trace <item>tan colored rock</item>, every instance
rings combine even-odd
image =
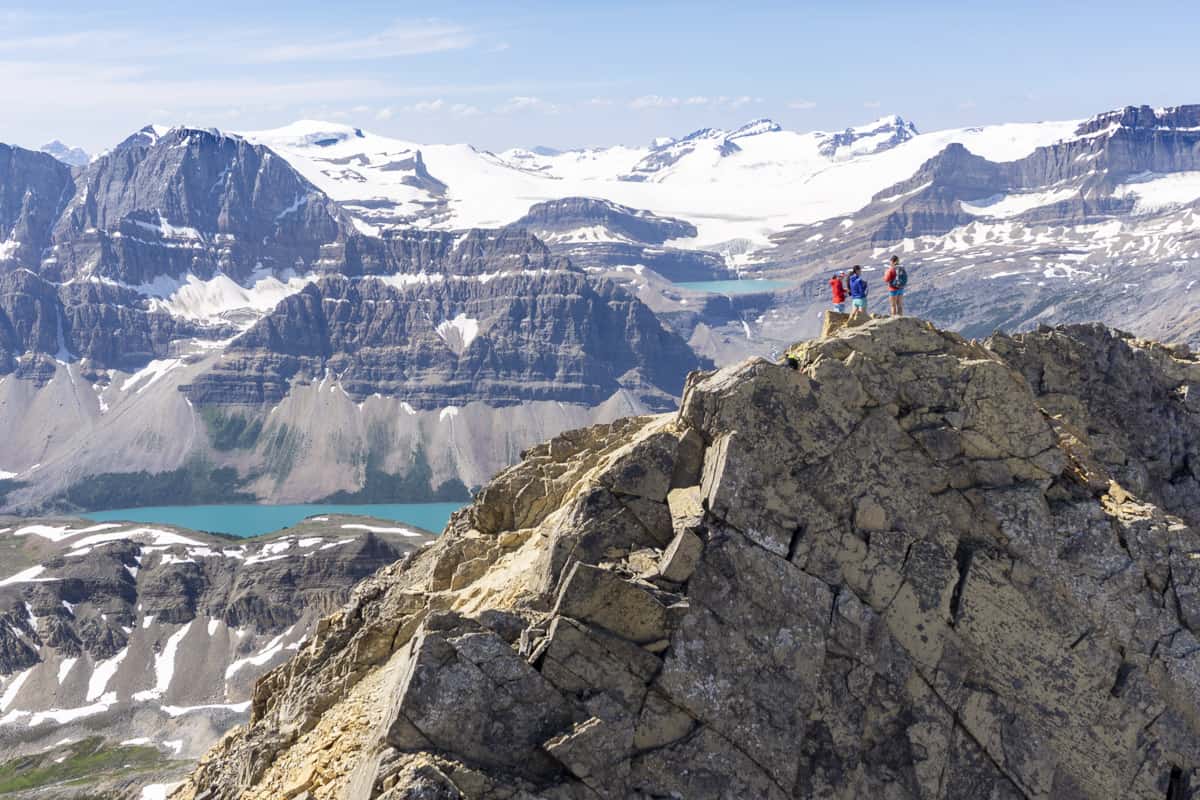
[[[671,490],[668,495],[667,500],[672,527],[675,534],[682,530],[694,531],[702,525],[705,512],[701,490],[700,486],[689,486]]]
[[[570,571],[557,600],[553,613],[597,625],[621,637],[637,643],[648,643],[664,638],[667,633],[666,608],[648,592],[622,579],[610,571],[578,563]]]
[[[823,340],[833,336],[846,325],[850,317],[849,314],[840,313],[832,310],[825,310],[823,317],[822,329],[820,335]]]
[[[854,522],[856,529],[867,531],[880,531],[888,529],[887,513],[873,496],[867,495],[856,502]]]
[[[698,564],[703,548],[703,543],[699,536],[687,529],[680,529],[671,543],[664,552],[658,566],[658,572],[661,577],[675,583],[682,583],[688,580]]]

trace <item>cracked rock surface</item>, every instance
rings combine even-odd
[[[791,367],[756,360],[689,378],[678,414],[636,418],[565,434],[531,450],[456,516],[437,543],[368,579],[292,661],[259,680],[250,723],[213,748],[176,798],[452,798],[586,800],[594,798],[1200,798],[1200,553],[1193,459],[1200,409],[1194,400],[1200,365],[1185,354],[1084,325],[974,343],[907,317],[838,328],[790,350]],[[1138,430],[1135,412],[1166,420],[1158,430]]]

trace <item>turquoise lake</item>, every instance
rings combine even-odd
[[[716,294],[742,294],[767,291],[788,287],[793,284],[787,281],[759,279],[748,279],[746,280],[725,280],[713,281],[681,282],[674,285],[687,290]]]
[[[452,513],[466,504],[459,502],[399,504],[327,505],[310,504],[288,505],[265,505],[243,504],[147,507],[84,513],[82,517],[100,522],[127,521],[148,524],[168,524],[200,531],[223,533],[241,537],[257,536],[291,526],[310,516],[336,514],[368,516],[415,526],[437,533],[442,531]]]

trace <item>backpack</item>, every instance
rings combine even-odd
[[[893,288],[898,289],[905,289],[907,282],[907,273],[905,267],[897,265],[896,272],[893,284]]]

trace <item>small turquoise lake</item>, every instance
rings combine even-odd
[[[747,279],[745,280],[729,280],[686,282],[674,283],[675,286],[688,290],[707,293],[732,295],[768,291],[785,288],[793,284],[789,281],[758,279]]]
[[[311,516],[336,514],[367,516],[411,525],[440,534],[452,513],[466,504],[459,502],[437,503],[336,505],[317,504],[273,505],[244,504],[146,507],[83,513],[82,517],[100,522],[127,521],[148,524],[162,524],[241,537],[251,537],[290,527]]]

